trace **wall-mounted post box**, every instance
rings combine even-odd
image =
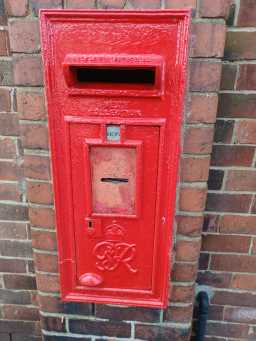
[[[42,10],[41,15],[41,31],[51,144],[62,298],[67,301],[74,301],[162,307],[166,306],[170,265],[170,249],[172,237],[172,225],[175,205],[176,177],[179,153],[180,130],[183,102],[185,67],[187,54],[188,27],[190,14],[189,10],[165,11],[68,11]]]

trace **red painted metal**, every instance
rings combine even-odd
[[[185,70],[187,59],[188,31],[190,16],[190,10],[154,11],[72,11],[41,10],[41,27],[42,45],[49,118],[56,215],[62,299],[66,301],[74,301],[121,304],[155,307],[165,307],[167,303],[168,281],[170,270],[170,251],[175,203],[176,181],[180,144],[180,131],[185,83]]]

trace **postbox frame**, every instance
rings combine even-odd
[[[70,154],[67,146],[68,136],[68,126],[72,121],[101,123],[103,119],[104,124],[144,124],[153,125],[152,119],[131,118],[127,119],[99,118],[89,118],[70,116],[64,118],[66,129],[60,128],[64,126],[55,118],[53,114],[49,114],[50,138],[52,156],[53,181],[55,195],[54,199],[56,215],[61,296],[64,301],[107,303],[131,305],[160,308],[167,307],[170,267],[171,260],[168,256],[173,237],[172,225],[174,217],[177,171],[180,152],[180,130],[181,124],[186,76],[186,67],[188,52],[188,33],[191,11],[186,9],[161,11],[157,10],[149,10],[145,12],[134,11],[68,10],[63,11],[53,10],[40,10],[43,60],[44,60],[44,73],[46,85],[47,104],[49,113],[54,113],[57,107],[57,103],[54,97],[54,90],[56,86],[56,81],[52,76],[52,67],[54,67],[54,56],[55,50],[52,26],[56,23],[109,20],[121,22],[147,22],[148,18],[155,22],[170,20],[178,24],[179,38],[176,56],[176,64],[174,68],[176,83],[176,105],[176,115],[173,119],[173,131],[174,141],[170,142],[173,153],[169,157],[168,162],[172,164],[173,170],[172,176],[166,175],[169,190],[165,199],[165,211],[169,212],[163,222],[165,231],[166,240],[161,240],[162,245],[157,246],[163,253],[162,266],[163,272],[156,277],[153,272],[154,282],[150,293],[141,297],[137,295],[141,290],[137,290],[137,293],[119,297],[97,296],[97,294],[90,295],[82,290],[74,290],[77,286],[74,235],[74,231],[67,226],[72,224],[72,215],[70,211],[72,204],[61,200],[60,178],[56,176],[59,163],[56,157],[56,147],[58,143],[54,130],[59,129],[66,144],[63,150],[66,162],[70,162]],[[120,90],[114,90],[99,92],[93,90],[95,95],[102,95],[121,96],[126,95]],[[85,89],[71,89],[69,95],[92,95]],[[164,154],[164,134],[162,134],[159,148],[162,149],[159,154],[162,163]],[[162,88],[154,93],[150,90],[144,92],[144,96],[162,96]],[[154,123],[163,130],[166,124],[165,119],[157,118]],[[70,170],[63,168],[65,179],[70,182]],[[164,74],[164,63],[159,62],[159,70]],[[158,83],[164,83],[164,78],[159,76],[160,71],[158,71]],[[72,202],[72,191],[69,184],[67,190]],[[130,90],[130,95],[136,97],[138,92]],[[159,182],[163,174],[159,173],[158,182]],[[157,200],[163,202],[158,193]],[[159,219],[159,212],[156,212],[156,219]],[[68,213],[63,216],[63,208]],[[62,66],[67,67],[68,62]],[[154,291],[157,284],[158,290]],[[156,262],[156,256],[152,260]]]

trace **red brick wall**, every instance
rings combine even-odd
[[[254,159],[253,128],[254,102],[253,91],[253,64],[246,68],[246,63],[225,63],[221,74],[226,33],[225,22],[252,25],[254,20],[253,1],[238,0],[230,7],[230,0],[122,0],[0,0],[0,124],[0,233],[0,340],[25,341],[39,340],[42,327],[45,341],[59,341],[88,340],[141,340],[155,341],[176,340],[189,340],[190,336],[195,287],[201,243],[201,231],[207,194],[207,182],[210,161],[211,167],[201,259],[201,269],[198,275],[198,283],[212,286],[214,294],[212,301],[208,334],[223,337],[250,339],[255,330],[248,327],[254,320],[246,321],[241,327],[234,319],[235,312],[231,308],[233,300],[242,307],[245,302],[254,302],[252,293],[242,291],[249,288],[233,287],[243,284],[238,272],[255,272],[254,257],[248,254],[253,252],[253,216],[248,214],[249,206],[253,213],[253,177],[241,177],[236,171],[250,170]],[[57,255],[48,140],[47,117],[44,102],[37,11],[41,7],[62,8],[95,8],[171,8],[189,6],[194,7],[194,17],[191,31],[190,69],[184,119],[180,176],[178,188],[175,230],[175,243],[173,247],[173,272],[171,276],[170,302],[167,311],[159,310],[61,302],[59,298]],[[227,34],[225,60],[246,60],[254,57],[256,36],[252,29],[230,29]],[[221,88],[214,148],[211,161],[211,156],[220,84]],[[255,312],[240,308],[238,316],[255,318]],[[32,259],[34,259],[37,288],[37,300],[35,296],[35,278]],[[227,321],[233,318],[232,323],[223,322],[224,314]],[[244,283],[254,283],[243,278]],[[224,208],[228,214],[222,217]],[[236,213],[235,219],[228,217]],[[38,323],[40,313],[41,327]]]
[[[198,283],[210,286],[213,290],[208,328],[209,340],[214,340],[217,336],[220,341],[237,339],[250,340],[256,340],[256,220],[255,201],[256,179],[255,161],[256,129],[256,51],[255,47],[256,37],[256,1],[252,0],[235,1],[235,8],[234,15],[228,21],[228,27],[226,40],[219,102],[212,157],[208,184],[209,188],[207,200],[203,233],[200,270],[198,274]]]
[[[14,6],[15,1],[9,1],[5,9],[4,2],[0,0],[0,341],[20,341],[29,340],[29,335],[40,335],[39,313],[36,300],[36,285],[30,236],[31,230],[29,224],[27,201],[28,197],[26,181],[24,172],[28,172],[23,168],[24,158],[24,148],[20,134],[20,128],[24,126],[26,116],[30,119],[28,110],[23,111],[19,103],[20,94],[23,88],[18,86],[29,85],[40,85],[40,83],[32,82],[32,78],[36,80],[36,74],[40,75],[40,71],[33,71],[34,75],[29,78],[29,71],[25,69],[18,71],[19,65],[29,57],[39,60],[39,57],[31,57],[27,54],[16,55],[16,51],[28,53],[36,51],[30,48],[30,32],[26,27],[27,42],[23,42],[19,37],[24,26],[16,27],[15,22],[19,23],[18,19],[7,18],[7,14],[11,16],[27,15],[26,2],[18,1],[19,6]],[[39,42],[37,38],[36,46],[37,52],[39,48]],[[23,80],[20,78],[23,72]],[[19,109],[17,111],[17,99]],[[12,340],[10,337],[12,332]]]

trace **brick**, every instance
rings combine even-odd
[[[185,211],[196,212],[200,212],[204,210],[206,197],[206,188],[183,187],[180,191],[180,198],[179,202],[180,210]]]
[[[194,57],[222,57],[224,52],[226,29],[224,24],[202,23],[201,22],[192,24],[192,36],[195,36],[192,44],[190,56]]]
[[[256,43],[256,32],[250,32],[232,31],[228,31],[226,37],[226,41],[224,54],[224,58],[231,61],[247,59],[255,59],[256,57],[256,52],[254,48],[254,47]]]
[[[191,63],[190,68],[190,90],[193,91],[218,91],[220,87],[221,71],[221,63],[212,63],[199,61],[195,61]]]
[[[36,286],[35,277],[33,276],[24,275],[10,274],[6,274],[8,275],[3,275],[4,285],[5,283],[5,288],[9,289],[13,289],[17,290],[21,289],[26,290],[36,290]]]
[[[199,268],[200,270],[204,270],[208,269],[210,257],[209,258],[209,254],[203,253],[201,253],[199,257]]]
[[[159,0],[146,0],[148,1],[142,0],[129,0],[129,2],[132,6],[133,8],[137,8],[154,9],[161,8],[161,1]]]
[[[5,7],[4,0],[1,0],[0,3],[0,25],[6,25],[7,21],[7,15],[6,17]]]
[[[42,341],[42,337],[40,336],[27,336],[23,334],[19,334],[15,333],[17,334],[12,334],[12,341]]]
[[[234,307],[227,307],[225,308],[224,319],[226,321],[242,323],[256,323],[256,310],[255,308],[247,307],[248,308],[243,307],[239,308],[241,307],[232,308]]]
[[[256,4],[254,0],[241,0],[240,3],[239,12],[237,22],[237,26],[244,27],[246,27],[255,26],[256,18]]]
[[[104,305],[96,305],[96,311],[95,315],[97,319],[98,318],[108,319],[112,321],[127,321],[131,320],[131,316],[132,316],[132,320],[136,321],[149,322],[160,322],[160,310],[158,309],[143,308],[137,307],[136,308],[132,307],[127,308],[115,307]]]
[[[0,161],[0,180],[17,180],[18,176],[18,168],[16,163],[11,161]]]
[[[36,207],[30,207],[29,210],[29,219],[32,226],[39,226],[43,228],[54,228],[54,223],[55,225],[54,218],[54,213],[53,209],[49,208],[41,207],[34,208]]]
[[[33,19],[15,19],[13,20],[9,20],[10,47],[12,52],[23,52],[30,53],[39,51],[40,47],[39,28],[38,21]]]
[[[45,316],[41,316],[41,321],[42,329],[50,331],[60,332],[64,332],[66,331],[65,324],[65,319],[61,320],[63,319],[56,317]]]
[[[31,258],[32,256],[31,242],[30,241],[8,240],[0,240],[0,254],[4,256],[21,257]]]
[[[26,223],[6,222],[0,222],[0,239],[27,239],[27,225]]]
[[[77,315],[92,315],[93,313],[91,304],[72,302],[63,302],[59,297],[53,296],[39,295],[38,299],[39,301],[40,310],[45,311],[43,312],[61,313]]]
[[[57,250],[56,239],[56,235],[54,231],[52,232],[37,230],[32,230],[31,232],[32,244],[33,248],[39,249],[52,251],[56,251]]]
[[[20,191],[17,183],[0,183],[0,200],[1,200],[20,201],[21,199]]]
[[[47,272],[58,273],[58,260],[57,255],[47,254],[41,254],[37,252],[34,252],[34,260],[37,270],[40,271]]]
[[[165,3],[165,8],[196,8],[196,0],[166,0]]]
[[[190,127],[185,130],[185,133],[183,151],[185,153],[206,154],[210,154],[212,146],[213,136],[214,133],[213,128],[203,127],[205,128]]]
[[[214,141],[217,143],[222,143],[227,144],[231,143],[233,134],[234,125],[234,121],[232,120],[222,120],[218,119],[216,122],[215,126],[215,130]]]
[[[3,314],[5,319],[11,320],[15,320],[34,321],[38,321],[39,317],[39,313],[37,308],[27,307],[22,306],[18,305],[7,305],[3,306]]]
[[[256,118],[256,95],[254,94],[236,94],[224,93],[226,94],[221,94],[220,93],[219,98],[218,117],[235,118]]]
[[[251,238],[246,236],[242,237],[243,236],[221,235],[213,235],[209,234],[207,235],[203,235],[202,242],[202,251],[217,252],[223,252],[228,253],[226,252],[239,253],[247,253],[249,250],[251,239]]]
[[[59,297],[42,295],[38,295],[38,299],[40,311],[53,313],[56,312],[60,313],[63,312],[63,303]]]
[[[12,259],[0,258],[0,264],[1,272],[11,273],[15,272],[16,273],[25,273],[26,271],[26,264],[24,260],[16,259]]]
[[[219,223],[220,217],[218,215],[212,214],[205,214],[204,216],[203,231],[206,232],[218,232],[219,228]]]
[[[206,205],[206,210],[208,211],[223,212],[233,212],[240,213],[238,212],[244,213],[248,212],[250,206],[251,200],[251,195],[241,194],[240,195],[236,194],[216,193],[208,193]]]
[[[11,90],[2,88],[1,90],[0,88],[0,111],[3,112],[7,112],[11,111],[11,102],[10,91]]]
[[[10,334],[8,333],[9,334],[5,333],[0,333],[0,337],[1,341],[10,341]]]
[[[19,333],[27,335],[40,335],[41,331],[40,327],[40,323],[35,321],[16,321],[0,320],[0,328],[1,332],[14,333]]]
[[[5,0],[5,4],[6,14],[7,12],[8,16],[12,16],[16,17],[25,16],[27,13],[28,5],[27,0],[19,0],[18,2],[15,0]]]
[[[50,179],[50,170],[49,157],[34,155],[25,155],[24,158],[24,164],[25,170],[24,168],[25,176],[33,179],[48,180]]]
[[[39,13],[39,9],[45,9],[58,8],[62,8],[62,0],[30,0],[29,3],[30,3],[30,7],[34,15],[35,13],[36,17]]]
[[[228,173],[225,189],[233,191],[255,191],[256,189],[256,171],[250,170],[230,170]]]
[[[90,8],[94,8],[95,6],[95,0],[66,0],[65,3],[65,8],[74,8],[79,9]]]
[[[0,158],[2,159],[6,158],[7,159],[14,158],[16,155],[17,148],[16,147],[16,140],[12,138],[8,137],[0,137]]]
[[[222,72],[220,89],[223,90],[233,90],[235,89],[235,85],[237,73],[237,69],[238,69],[237,65],[229,63],[223,63],[222,68]]]
[[[211,269],[220,271],[235,272],[255,272],[256,270],[256,257],[254,256],[240,255],[212,255],[211,268]]]
[[[207,181],[210,161],[209,157],[198,158],[194,157],[187,157],[181,159],[181,180],[184,182],[192,182],[203,181]]]
[[[209,305],[208,312],[208,318],[209,320],[213,320],[222,321],[223,320],[223,316],[224,308],[222,306],[214,305]],[[194,316],[197,317],[198,317],[199,312],[198,311],[198,307],[196,304],[194,307]]]
[[[14,222],[16,220],[20,221],[27,220],[27,207],[24,206],[4,204],[2,202],[0,205],[0,220],[10,220],[10,216]]]
[[[207,324],[206,333],[209,335],[229,337],[240,338],[246,338],[248,335],[249,330],[249,326],[244,324],[230,324],[226,323],[226,324],[219,322],[210,322],[208,323]]]
[[[190,110],[188,114],[187,115],[186,121],[189,123],[215,123],[218,100],[218,96],[214,94],[208,95],[198,94],[192,93],[191,96]]]
[[[42,120],[46,119],[46,113],[43,94],[40,92],[34,92],[30,91],[18,90],[17,93],[17,107],[20,119],[37,120]]]
[[[235,142],[241,144],[256,144],[256,120],[255,122],[251,120],[244,120],[236,123],[236,131]]]
[[[11,85],[13,85],[13,73],[12,64],[10,60],[1,60],[0,63],[0,86]]]
[[[52,186],[50,183],[39,182],[33,181],[28,181],[27,184],[27,197],[29,202],[40,204],[51,204],[53,203],[53,199]]]
[[[206,271],[204,272],[200,272],[198,273],[197,282],[200,285],[206,285],[217,288],[229,288],[230,286],[232,275],[233,274],[225,273],[218,273],[210,271]]]
[[[20,127],[22,144],[24,148],[37,149],[48,149],[48,129],[46,125],[40,124],[21,124]]]
[[[171,279],[173,280],[171,281],[180,282],[178,281],[185,282],[190,282],[195,281],[195,280],[197,273],[197,264],[184,263],[180,262],[175,262],[173,266]]]
[[[256,289],[256,275],[254,274],[233,274],[231,285],[231,288],[236,289],[246,290],[250,290],[255,291]]]
[[[190,303],[192,302],[194,294],[194,287],[192,286],[184,286],[174,285],[171,287],[170,296],[170,302],[175,302]]]
[[[183,306],[181,307],[177,306],[173,306],[166,309],[165,312],[164,317],[165,321],[173,322],[178,323],[189,323],[191,320],[193,309],[192,305],[187,305],[189,306]]]
[[[252,293],[248,293],[242,292],[244,293],[240,293],[233,291],[234,292],[228,291],[216,291],[211,301],[211,303],[216,304],[233,306],[238,307],[236,306],[247,307],[254,307],[255,309],[256,303],[256,295]]]
[[[99,335],[119,337],[130,337],[131,333],[131,327],[129,323],[115,322],[111,322],[111,325],[109,322],[101,321],[79,320],[69,319],[69,328],[72,333],[77,333],[79,334],[84,333],[90,335]]]
[[[41,291],[48,292],[59,292],[59,277],[56,275],[50,274],[52,275],[42,274],[37,274],[36,279],[37,285],[37,289]]]
[[[185,328],[183,329],[178,327],[168,326],[160,325],[162,326],[152,325],[143,325],[137,324],[135,327],[135,337],[139,339],[150,341],[165,341],[172,340],[183,341],[188,340],[188,339],[190,335],[190,330]]]
[[[211,190],[220,190],[222,187],[223,179],[224,175],[224,171],[223,170],[215,169],[210,169],[209,174],[208,185],[208,189]]]
[[[126,1],[124,0],[98,0],[98,6],[105,9],[112,8],[117,8],[119,9],[124,8]]]
[[[178,215],[180,216],[176,216],[177,229],[177,233],[182,235],[189,236],[200,236],[201,234],[201,230],[203,221],[203,217],[201,216],[187,216]]]
[[[201,240],[188,241],[186,240],[177,240],[175,248],[176,249],[176,253],[175,260],[178,261],[196,261],[198,258],[200,251],[201,244]]]
[[[7,135],[18,136],[19,134],[18,116],[15,114],[0,114],[0,134],[3,135]]]
[[[17,291],[5,289],[0,289],[1,303],[2,304],[13,304],[26,305],[30,305],[31,303],[31,296],[29,292],[24,290],[23,291],[21,290]],[[0,329],[1,331],[3,330],[1,329]]]
[[[1,30],[0,33],[0,56],[8,56],[9,54],[9,42],[8,31],[4,30]]]
[[[256,90],[256,65],[254,64],[241,64],[239,68],[239,75],[236,88],[239,90]]]
[[[15,56],[13,59],[13,63],[14,83],[15,85],[34,86],[39,86],[43,84],[42,67],[41,57],[39,56],[35,56],[23,55],[21,56]]]
[[[212,153],[211,164],[214,166],[251,166],[253,159],[254,153],[254,149],[253,147],[241,146],[231,146],[219,145],[215,145],[214,144]]]
[[[256,217],[252,216],[248,216],[230,215],[227,215],[223,216],[220,222],[220,231],[223,233],[229,233],[236,234],[234,233],[241,234],[256,234]]]
[[[200,1],[199,12],[200,16],[203,17],[207,17],[211,18],[212,17],[216,17],[227,18],[231,1],[229,0],[216,0],[213,4],[212,0],[205,0],[201,2]]]
[[[63,307],[63,312],[68,314],[79,315],[94,315],[94,310],[92,306],[92,304],[88,303],[69,302],[64,302]]]

